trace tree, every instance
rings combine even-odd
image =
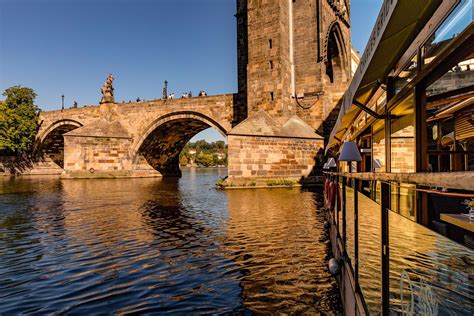
[[[203,154],[201,155],[197,155],[196,159],[196,163],[205,167],[213,166],[213,164],[214,160],[212,155],[208,154]]]
[[[188,157],[185,153],[182,152],[180,155],[179,160],[180,165],[183,166],[187,166],[189,162]]]
[[[3,94],[6,98],[0,105],[0,151],[19,154],[28,150],[34,139],[37,130],[38,120],[37,112],[39,108],[33,103],[37,95],[32,88],[18,86],[14,86],[5,90]]]

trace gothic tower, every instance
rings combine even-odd
[[[246,108],[247,116],[251,117],[262,109],[277,120],[283,122],[296,114],[321,135],[326,134],[323,130],[323,122],[336,111],[335,106],[343,94],[350,80],[351,73],[350,14],[349,0],[237,0],[238,64],[238,98],[242,103],[242,108]]]

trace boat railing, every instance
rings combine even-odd
[[[419,208],[413,215],[394,212],[392,200],[405,201],[409,208],[427,207],[426,196],[437,195],[460,198],[474,199],[474,172],[426,173],[353,173],[325,172],[324,196],[326,209],[331,226],[333,253],[341,265],[340,281],[343,285],[343,304],[355,309],[355,314],[377,314],[388,315],[392,314],[413,315],[425,311],[429,314],[442,314],[448,311],[468,314],[474,311],[471,302],[474,298],[474,281],[472,275],[474,251],[430,229],[418,219]],[[349,287],[352,292],[352,299],[347,293]],[[408,190],[399,190],[403,186],[411,188]]]

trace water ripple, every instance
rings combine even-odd
[[[1,179],[0,190],[0,314],[77,314],[106,313],[131,314],[176,313],[209,314],[340,313],[340,304],[335,281],[326,270],[328,246],[327,235],[322,227],[323,215],[318,213],[319,194],[295,190],[267,190],[222,192],[213,190],[212,186],[218,178],[216,171],[205,171],[198,176],[187,171],[181,180],[158,179],[70,181],[46,178]]]

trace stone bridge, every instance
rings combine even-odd
[[[186,144],[194,135],[210,127],[214,128],[228,140],[228,178],[241,181],[256,178],[270,178],[299,179],[310,174],[315,165],[315,155],[323,146],[323,139],[308,125],[297,116],[290,116],[279,120],[272,117],[265,111],[261,111],[243,120],[247,114],[236,94],[225,94],[212,96],[128,103],[105,103],[100,105],[45,112],[40,113],[40,127],[37,135],[36,150],[38,160],[30,174],[60,174],[65,177],[79,178],[124,177],[180,176],[179,155]]]
[[[237,0],[237,93],[204,97],[131,103],[114,103],[111,74],[100,91],[103,95],[101,105],[41,113],[41,124],[37,139],[37,152],[41,158],[31,173],[57,173],[71,177],[132,177],[170,175],[179,175],[179,153],[192,136],[211,126],[228,138],[228,179],[280,178],[299,179],[322,167],[321,159],[315,157],[322,152],[324,140],[321,135],[328,137],[339,111],[337,105],[351,78],[350,10],[341,0],[336,7],[333,1],[277,1]]]
[[[131,176],[179,175],[179,154],[187,142],[196,134],[211,127],[226,137],[234,124],[234,94],[212,96],[127,103],[109,103],[93,106],[45,112],[40,113],[40,126],[37,136],[37,151],[49,164],[54,169],[55,165],[65,170],[65,175],[74,177]]]

